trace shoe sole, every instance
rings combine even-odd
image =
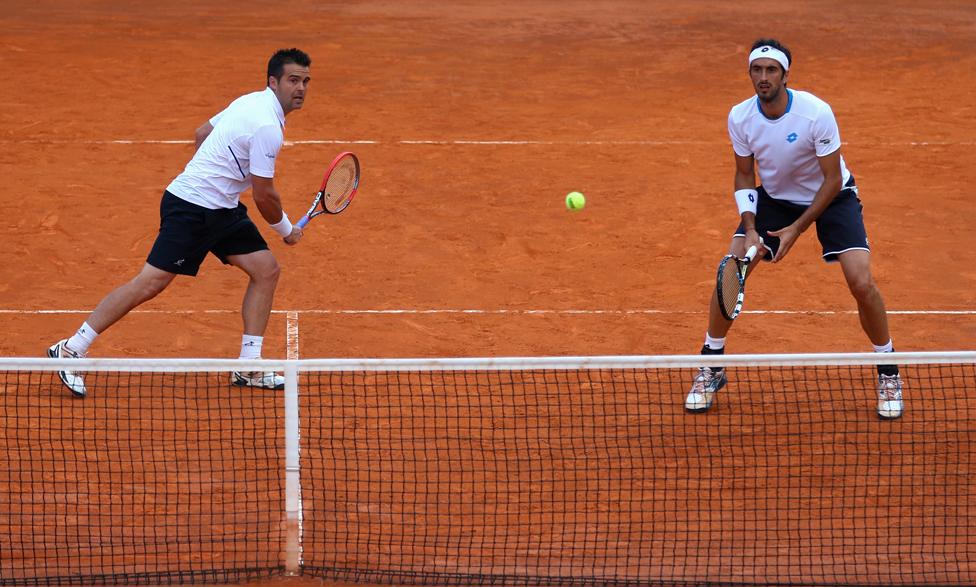
[[[716,389],[712,393],[713,400],[703,407],[696,407],[692,408],[685,405],[685,411],[692,413],[699,413],[707,411],[711,407],[714,402],[714,395],[726,385],[728,379],[723,379]]]
[[[886,415],[878,412],[879,419],[887,421],[896,420],[902,417],[903,413],[902,411],[896,415]]]
[[[86,397],[86,392],[79,393],[68,384],[64,376],[60,370],[58,373],[58,375],[63,385],[74,397],[78,397],[82,398]],[[52,348],[48,348],[47,353],[50,358],[59,358],[56,353]]]
[[[235,379],[231,384],[240,387],[249,387],[258,389],[279,390],[284,389],[284,384],[278,386],[272,387],[268,387],[260,385],[254,385],[248,382],[240,380]]]

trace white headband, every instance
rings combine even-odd
[[[752,62],[760,58],[767,58],[772,59],[780,63],[785,71],[789,71],[789,61],[785,53],[771,46],[766,45],[757,48],[750,53],[749,58],[749,65],[751,66]]]

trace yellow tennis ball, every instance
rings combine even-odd
[[[565,203],[568,210],[577,210],[582,209],[585,205],[585,197],[581,192],[573,191],[566,195]]]

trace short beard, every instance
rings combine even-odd
[[[761,96],[763,95],[758,95],[760,101],[764,103],[770,103],[776,100],[780,93],[782,88],[778,87],[773,91],[766,97]]]
[[[765,103],[763,104],[768,104],[776,101],[776,98],[779,98],[779,94],[782,90],[782,88],[776,88],[776,90],[764,98],[761,94],[759,97],[759,101]]]

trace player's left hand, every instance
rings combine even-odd
[[[297,226],[293,226],[293,229],[289,236],[283,239],[286,244],[290,245],[294,245],[298,243],[301,239],[303,235],[303,229]]]
[[[782,260],[787,254],[799,236],[800,232],[796,226],[792,224],[776,231],[767,231],[770,236],[779,237],[780,243],[776,254],[770,261],[776,263]]]

